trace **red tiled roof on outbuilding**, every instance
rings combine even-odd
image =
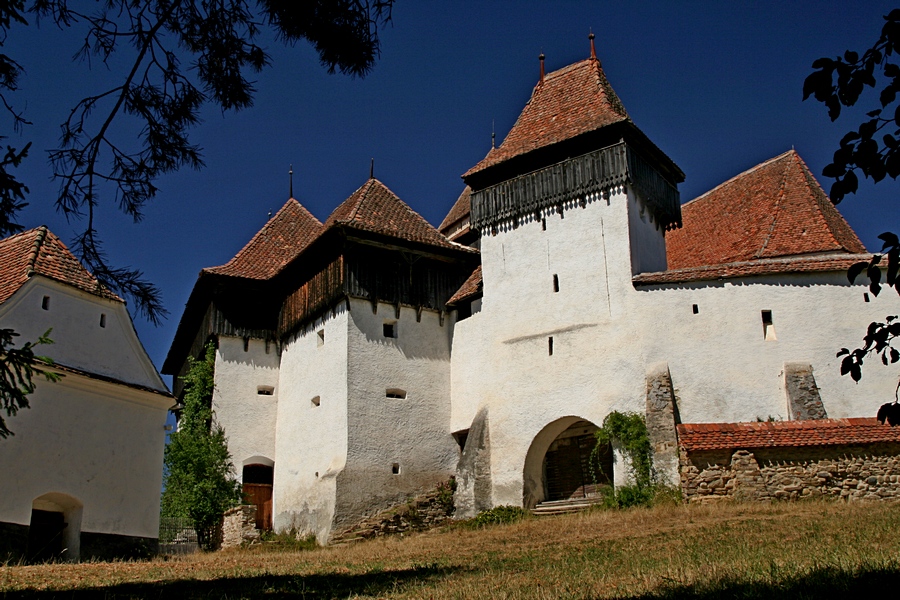
[[[500,146],[491,149],[485,158],[465,173],[464,177],[501,163],[514,157],[620,122],[630,120],[623,105],[609,83],[601,67],[600,61],[595,58],[589,58],[548,74],[535,86],[531,98]]]
[[[205,273],[262,280],[271,278],[296,257],[319,235],[323,228],[322,224],[304,207],[292,197],[235,256],[225,265],[203,269]]]
[[[80,262],[57,236],[48,230],[46,225],[11,236],[0,241],[0,304],[10,297],[35,274],[41,275],[103,298],[122,302],[122,299],[103,286]]]
[[[464,189],[441,223],[438,229],[444,236],[449,235],[448,231],[457,223],[470,215],[471,207],[471,188],[466,185]]]
[[[674,270],[770,258],[829,252],[866,253],[865,247],[833,205],[804,162],[795,151],[791,150],[742,173],[694,200],[681,206],[683,228],[666,233],[668,268]]]
[[[787,447],[842,446],[888,442],[900,442],[900,428],[881,424],[874,418],[850,418],[814,420],[743,423],[731,423],[683,424],[677,425],[678,443],[687,452],[697,451],[753,449]]]

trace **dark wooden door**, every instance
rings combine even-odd
[[[28,562],[44,562],[61,559],[63,551],[63,536],[67,525],[64,520],[63,512],[44,511],[33,508],[32,512],[28,539],[27,558]]]
[[[545,461],[545,471],[548,500],[558,500],[580,498],[597,494],[611,484],[612,466],[612,452],[610,447],[594,453],[596,442],[594,435],[584,435],[556,439],[546,454]]]
[[[272,520],[272,484],[244,483],[242,489],[245,500],[249,504],[255,504],[257,509],[256,520],[256,528],[262,531],[270,531],[273,529]]]

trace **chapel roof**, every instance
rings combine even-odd
[[[882,442],[900,442],[900,428],[880,423],[874,418],[850,418],[844,419],[734,423],[677,424],[679,446],[689,451],[750,449],[868,444]]]
[[[370,178],[333,211],[325,223],[325,230],[340,226],[424,244],[457,250],[475,251],[450,241],[381,182],[374,178]]]
[[[622,103],[609,83],[598,59],[592,57],[547,74],[535,87],[530,99],[500,146],[491,149],[484,159],[466,172],[463,177],[482,171],[513,158],[619,122],[631,122]]]
[[[123,302],[121,298],[102,285],[81,263],[71,252],[62,241],[44,225],[0,240],[0,303],[5,302],[10,297],[35,274],[41,275],[105,299]]]
[[[683,228],[666,233],[667,258],[669,270],[676,270],[780,257],[832,252],[865,253],[865,247],[831,202],[805,163],[793,149],[736,176],[681,207]]]
[[[226,265],[202,269],[201,273],[207,273],[261,280],[269,279],[300,254],[322,231],[324,225],[295,199],[291,198],[285,204]]]

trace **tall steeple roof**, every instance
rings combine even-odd
[[[323,228],[322,224],[304,207],[295,199],[291,198],[235,256],[225,265],[203,269],[202,273],[206,273],[262,280],[271,278],[282,268],[296,257],[319,235]]]
[[[465,177],[529,152],[617,123],[630,120],[625,108],[607,80],[599,60],[590,58],[547,74],[535,87],[529,101],[501,145],[492,149],[485,158],[462,176]]]
[[[5,301],[27,282],[29,278],[36,274],[55,280],[100,297],[121,302],[120,298],[105,287],[89,272],[58,237],[44,225],[0,240],[0,303]]]
[[[325,228],[340,226],[406,240],[445,248],[462,249],[467,248],[451,242],[382,183],[375,178],[371,178],[336,208],[326,221]]]
[[[865,247],[831,202],[804,162],[793,149],[743,172],[692,201],[682,205],[683,228],[666,234],[668,266],[669,270],[714,265],[751,260],[831,252],[866,253]]]

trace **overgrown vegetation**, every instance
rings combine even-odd
[[[680,505],[526,519],[506,526],[476,529],[450,528],[447,532],[376,539],[348,545],[295,552],[267,551],[267,545],[213,554],[198,554],[140,563],[95,563],[0,567],[0,594],[5,600],[52,598],[201,598],[208,600],[231,598],[303,598],[492,599],[603,598],[707,600],[730,598],[750,600],[857,597],[890,598],[900,589],[900,518],[895,505],[803,502],[770,504]]]
[[[467,523],[474,528],[479,528],[491,525],[511,524],[522,520],[527,516],[527,512],[521,507],[509,505],[503,505],[481,512]]]
[[[310,534],[306,536],[300,536],[296,530],[292,529],[288,531],[278,533],[270,531],[265,531],[261,533],[260,540],[264,543],[260,546],[251,546],[259,551],[298,552],[313,550],[320,547],[314,534]]]
[[[228,448],[224,430],[215,422],[211,402],[214,386],[215,346],[211,343],[206,346],[203,360],[189,359],[189,370],[183,378],[185,392],[178,430],[172,434],[164,454],[165,476],[162,509],[163,516],[188,518],[192,521],[201,549],[212,550],[217,546],[222,516],[226,510],[240,503],[241,491]]]
[[[437,500],[445,510],[448,515],[452,513],[455,509],[454,502],[454,494],[457,488],[457,483],[455,477],[451,476],[448,481],[439,483],[437,487]]]
[[[661,482],[653,468],[652,450],[644,417],[638,413],[613,411],[604,420],[602,425],[595,434],[597,442],[592,455],[594,459],[610,444],[614,444],[619,448],[625,459],[628,476],[632,483],[614,487],[604,494],[603,505],[608,508],[625,508],[639,506],[652,506],[658,503],[672,503],[680,500],[680,491]]]

